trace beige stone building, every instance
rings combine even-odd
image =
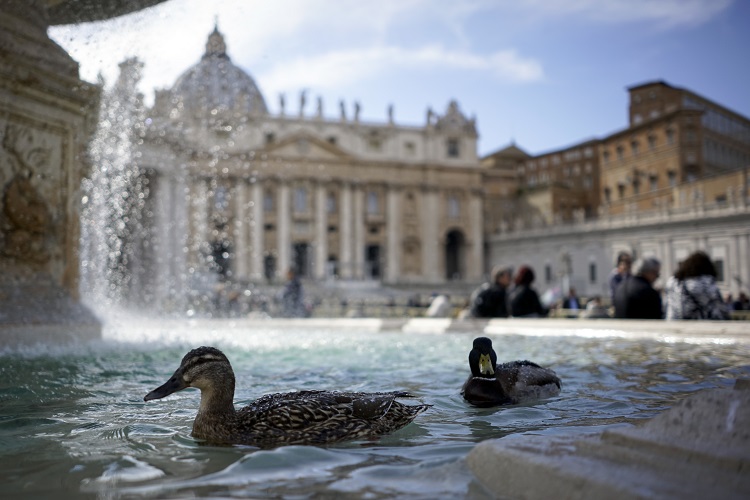
[[[396,125],[391,107],[382,123],[361,121],[359,103],[349,110],[340,102],[332,119],[320,99],[310,104],[304,91],[294,109],[281,95],[278,114],[269,113],[265,98],[252,78],[230,61],[223,36],[217,29],[209,35],[205,53],[197,64],[183,72],[171,89],[157,91],[153,108],[146,110],[146,126],[138,163],[148,179],[156,243],[153,266],[157,282],[171,289],[182,285],[173,281],[186,271],[191,276],[220,275],[243,283],[280,279],[291,266],[303,276],[316,279],[377,280],[388,284],[478,282],[483,271],[483,171],[477,156],[477,134],[474,119],[467,118],[453,100],[442,114],[428,110],[424,126]]]
[[[693,202],[684,196],[688,190],[699,196],[709,194],[718,200],[739,197],[744,185],[726,183],[721,193],[716,192],[716,181],[708,193],[696,185],[691,189],[682,189],[680,198],[676,196],[675,188],[735,172],[750,166],[750,120],[688,90],[682,89],[658,81],[630,87],[630,123],[627,128],[602,139],[600,147],[602,213],[613,215],[680,206]]]
[[[712,258],[719,272],[718,285],[726,293],[748,292],[750,284],[750,185],[750,120],[690,91],[657,81],[630,87],[630,122],[626,128],[603,138],[590,140],[564,149],[519,160],[516,165],[515,194],[501,203],[514,207],[507,223],[493,226],[487,234],[487,266],[529,264],[537,270],[538,290],[563,290],[572,285],[583,295],[608,295],[607,277],[618,251],[628,251],[637,257],[654,256],[663,262],[663,279],[674,272],[679,262],[696,249],[706,251]],[[499,164],[497,157],[507,154],[502,150],[483,159],[483,163]],[[487,204],[499,203],[488,196]]]

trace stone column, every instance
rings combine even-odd
[[[482,199],[480,193],[474,192],[469,194],[469,208],[471,248],[468,253],[468,262],[466,262],[466,275],[465,279],[471,282],[477,282],[481,281],[484,267],[483,260],[484,253],[483,226],[483,218]]]
[[[740,277],[745,288],[750,284],[750,261],[748,252],[750,245],[750,234],[746,233],[744,234],[740,233],[738,236],[738,247],[740,256],[738,270]]]
[[[283,277],[289,268],[291,263],[290,258],[291,249],[290,234],[291,230],[290,207],[290,192],[287,180],[282,180],[279,187],[278,196],[279,207],[278,212],[278,265],[277,270]]]
[[[173,275],[171,271],[171,241],[174,237],[173,217],[174,191],[175,185],[173,176],[166,174],[161,174],[157,179],[157,188],[154,194],[156,205],[155,219],[157,231],[153,247],[155,259],[155,268],[154,291],[157,304],[165,304],[170,296],[170,291]]]
[[[234,198],[235,204],[234,208],[235,216],[234,238],[235,244],[234,252],[236,265],[235,270],[235,275],[237,279],[247,279],[248,275],[248,261],[249,259],[247,230],[248,224],[247,201],[247,193],[248,187],[246,182],[241,178],[236,180]]]
[[[672,261],[672,243],[668,235],[664,235],[661,240],[661,257],[660,255],[662,266],[661,271],[662,279],[662,283],[666,283],[666,278],[674,272]]]
[[[351,278],[353,274],[352,243],[352,197],[351,184],[346,182],[342,184],[340,196],[340,246],[340,276],[345,279]]]
[[[387,193],[387,241],[386,270],[385,274],[387,283],[398,283],[401,272],[401,227],[402,221],[401,190],[399,187],[389,186]]]
[[[730,292],[735,298],[739,291],[739,286],[733,278],[734,275],[733,270],[737,271],[738,276],[740,272],[739,264],[741,258],[739,254],[739,235],[731,235],[729,239],[729,245],[728,254],[724,260],[724,279],[728,286]]]
[[[251,198],[252,202],[252,219],[250,225],[250,239],[251,243],[250,252],[250,275],[252,280],[259,281],[263,280],[264,238],[264,222],[263,189],[260,181],[256,181],[252,186],[252,193]]]
[[[325,185],[321,182],[316,187],[315,217],[314,248],[315,256],[314,275],[316,279],[321,280],[325,279],[326,275],[326,264],[328,251],[326,209],[326,192]]]
[[[432,187],[428,187],[423,190],[422,207],[422,225],[421,229],[422,247],[422,272],[424,280],[428,282],[436,282],[440,281],[440,271],[444,266],[440,265],[439,261],[440,247],[441,243],[439,238],[438,227],[440,216],[438,194],[437,188]]]
[[[206,272],[206,262],[203,253],[209,240],[208,229],[208,210],[209,186],[205,179],[197,177],[193,181],[192,186],[190,214],[189,215],[191,223],[190,248],[191,255],[190,260],[196,268],[197,272],[202,273]]]
[[[353,253],[353,276],[357,279],[364,279],[364,193],[361,186],[355,186],[353,194],[353,232],[354,236]]]

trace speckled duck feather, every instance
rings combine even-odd
[[[374,438],[397,430],[412,422],[416,416],[428,409],[430,405],[407,405],[395,400],[399,398],[412,398],[411,394],[401,391],[365,393],[351,392],[303,391],[263,396],[240,410],[235,410],[233,403],[234,391],[234,375],[228,360],[222,352],[212,347],[202,347],[189,352],[183,359],[181,365],[169,381],[146,396],[144,400],[157,399],[188,387],[198,387],[201,391],[201,405],[193,425],[193,437],[215,444],[241,444],[266,448],[281,445],[326,445],[346,441]]]

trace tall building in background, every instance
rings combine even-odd
[[[184,72],[171,89],[157,90],[153,107],[148,111],[138,163],[149,184],[150,223],[155,239],[152,280],[165,284],[184,274],[195,279],[220,277],[242,282],[263,282],[283,277],[290,267],[302,276],[317,279],[374,280],[391,284],[477,282],[483,273],[483,177],[478,158],[475,120],[466,117],[453,100],[441,114],[428,109],[424,126],[396,125],[391,107],[382,123],[366,122],[360,118],[360,104],[338,103],[334,111],[324,109],[324,103],[302,92],[294,103],[280,95],[279,114],[270,114],[266,101],[252,77],[230,61],[223,35],[216,29],[209,36],[205,52],[198,63]]]
[[[485,214],[492,214],[490,221],[502,221],[489,227],[487,268],[498,263],[511,265],[530,264],[537,269],[539,288],[560,290],[573,286],[584,295],[607,295],[607,276],[619,251],[628,251],[637,257],[654,256],[663,261],[663,277],[673,273],[679,262],[696,249],[710,253],[719,272],[719,285],[725,293],[749,292],[750,280],[750,216],[748,172],[750,168],[750,120],[694,92],[657,81],[630,87],[629,126],[600,139],[593,139],[556,151],[520,158],[508,147],[482,159],[483,165],[515,165],[516,173],[511,189],[498,198],[487,196]],[[497,207],[503,207],[502,214],[497,216]]]

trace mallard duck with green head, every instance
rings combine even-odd
[[[473,347],[469,355],[469,363],[472,373],[466,381],[462,389],[462,396],[474,406],[487,407],[531,402],[540,399],[557,396],[561,390],[561,381],[554,371],[527,360],[497,364],[497,356],[493,348],[491,339],[484,337],[478,337],[473,342]]]
[[[395,399],[414,397],[409,393],[400,391],[367,393],[349,392],[305,391],[266,395],[237,411],[234,406],[235,377],[229,360],[219,349],[204,346],[188,352],[173,375],[166,383],[150,392],[144,397],[145,401],[159,399],[189,387],[198,388],[201,392],[200,406],[193,424],[192,436],[213,444],[241,444],[266,448],[281,445],[327,445],[344,441],[374,438],[397,430],[412,422],[415,417],[429,408],[427,404],[405,405]]]

